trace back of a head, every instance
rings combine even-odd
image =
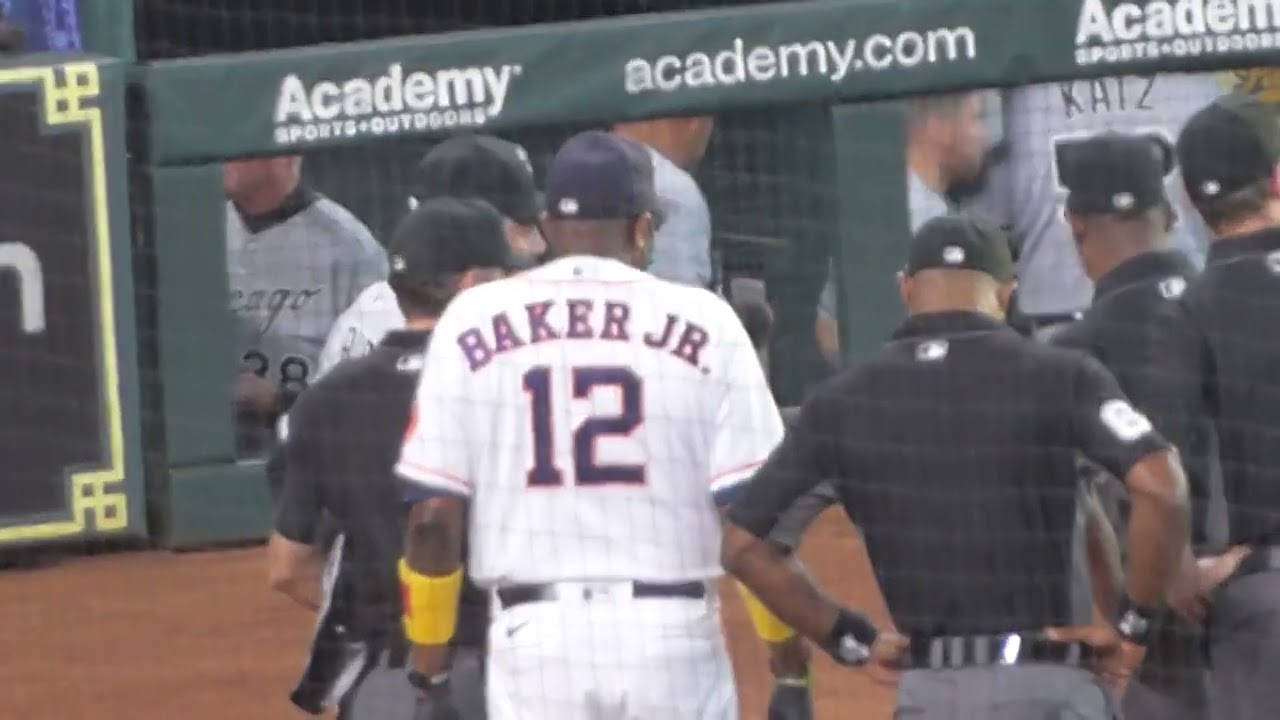
[[[1056,149],[1059,175],[1068,192],[1066,204],[1067,216],[1087,273],[1093,278],[1134,253],[1162,248],[1167,245],[1167,233],[1173,222],[1172,211],[1165,192],[1164,179],[1174,166],[1173,150],[1165,140],[1156,137],[1105,133],[1073,144],[1063,143]]]
[[[605,132],[589,131],[574,136],[562,145],[549,166],[545,186],[548,242],[554,255],[589,254],[622,259],[637,249],[634,244],[642,241],[637,230],[642,223],[652,224],[658,205],[654,184],[654,167],[648,151],[636,143]]]
[[[489,135],[458,135],[441,142],[423,157],[416,167],[410,186],[409,208],[429,199],[446,196],[479,198],[494,206],[503,216],[521,225],[531,226],[536,224],[542,209],[531,162],[527,153],[522,146]]]
[[[1273,113],[1257,98],[1243,94],[1233,93],[1216,100],[1193,115],[1180,133],[1177,143],[1177,156],[1187,194],[1208,225],[1219,237],[1231,226],[1258,220],[1270,226],[1275,223],[1266,217],[1276,200],[1276,170],[1280,155],[1280,128]]]
[[[441,197],[425,201],[409,212],[397,225],[392,234],[389,246],[390,275],[388,280],[407,317],[438,315],[457,290],[456,279],[471,271],[487,269],[506,270],[512,266],[513,260],[503,227],[503,216],[492,206],[481,199]]]
[[[930,220],[920,227],[911,241],[903,282],[903,295],[911,314],[946,311],[968,311],[1002,315],[1013,287],[1015,268],[1007,235],[997,227],[977,218],[961,216],[941,216]]]

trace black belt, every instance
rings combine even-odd
[[[1243,558],[1232,577],[1237,578],[1276,570],[1280,570],[1280,545],[1259,545],[1252,548],[1248,555]]]
[[[951,669],[964,667],[998,665],[1055,664],[1077,667],[1088,663],[1093,657],[1093,650],[1082,643],[1053,641],[1032,633],[1012,633],[1000,635],[954,636],[915,638],[911,640],[908,660],[910,669]]]
[[[496,593],[503,610],[522,604],[556,600],[572,597],[572,593],[585,600],[590,600],[594,595],[607,596],[608,590],[594,590],[591,583],[571,584],[515,585],[498,589]],[[696,581],[669,584],[632,581],[630,596],[634,598],[678,598],[701,599],[706,597],[707,588],[705,583]],[[597,586],[606,586],[612,583],[602,582]],[[571,590],[565,588],[582,585]]]

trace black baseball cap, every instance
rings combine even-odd
[[[1001,282],[1011,282],[1015,276],[1015,266],[1011,256],[1009,239],[1002,229],[975,217],[947,215],[930,219],[919,228],[912,240],[909,250],[906,274],[910,276],[924,270],[934,269],[953,270],[970,270],[984,273]]]
[[[489,135],[458,135],[443,141],[424,156],[416,167],[410,187],[411,205],[436,197],[448,196],[481,198],[495,207],[502,215],[519,224],[534,225],[541,214],[542,206],[529,156],[522,146]]]
[[[485,201],[477,198],[440,197],[426,200],[410,211],[397,225],[392,234],[389,249],[391,278],[401,277],[417,283],[431,282],[443,275],[462,273],[475,268],[511,268],[513,260],[504,229],[504,219],[497,209]]]
[[[1107,133],[1074,143],[1060,145],[1057,158],[1060,178],[1069,192],[1066,205],[1069,212],[1078,215],[1128,215],[1144,211],[1167,202],[1164,184],[1164,176],[1172,170],[1174,162],[1173,150],[1166,141],[1155,136]]]
[[[601,131],[589,131],[575,135],[563,144],[553,159],[547,174],[545,189],[548,216],[555,218],[593,220],[634,218],[646,213],[658,214],[659,208],[654,183],[653,159],[646,148],[632,141]]]
[[[1272,176],[1280,156],[1280,133],[1275,116],[1256,98],[1247,94],[1233,93],[1224,96],[1198,111],[1185,125],[1179,136],[1176,147],[1178,160],[1188,195],[1194,203],[1198,204],[1231,194]]]

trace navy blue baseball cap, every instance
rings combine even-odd
[[[597,220],[634,218],[646,213],[658,214],[659,208],[654,183],[653,159],[646,147],[603,131],[589,131],[575,135],[563,144],[550,164],[544,189],[547,215],[553,218],[565,219]]]

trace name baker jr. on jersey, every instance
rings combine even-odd
[[[630,342],[635,333],[639,333],[644,345],[655,350],[668,350],[670,354],[701,370],[699,355],[711,338],[705,329],[672,313],[667,314],[662,326],[649,329],[632,327],[630,305],[621,301],[604,301],[602,313],[594,313],[594,302],[584,299],[569,299],[562,303],[555,300],[545,300],[525,305],[525,321],[518,330],[507,311],[492,315],[490,328],[471,327],[460,333],[455,340],[466,357],[471,371],[477,371],[489,364],[496,356],[532,344],[558,340],[607,340]]]

